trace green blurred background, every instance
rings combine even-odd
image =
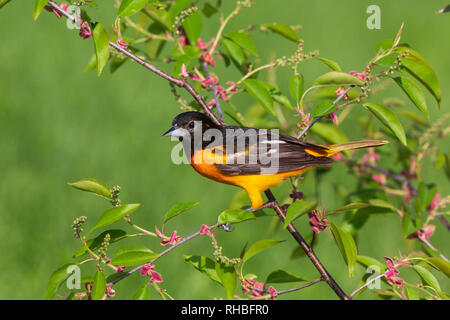
[[[72,236],[71,224],[76,217],[87,215],[90,226],[110,204],[97,197],[70,188],[66,183],[89,177],[122,187],[121,198],[123,203],[141,203],[142,207],[132,215],[136,223],[151,230],[161,223],[165,212],[173,205],[182,201],[200,201],[200,206],[170,221],[166,227],[167,231],[176,229],[180,235],[186,236],[198,230],[203,223],[212,224],[220,212],[228,207],[238,189],[206,180],[186,165],[175,165],[169,160],[174,143],[160,136],[180,110],[166,82],[138,65],[129,61],[114,74],[105,71],[99,79],[95,72],[82,73],[93,52],[93,39],[82,40],[75,31],[67,29],[64,20],[44,11],[36,23],[32,18],[34,1],[11,1],[0,10],[0,27],[3,43],[0,52],[0,250],[1,254],[0,299],[43,299],[49,275],[59,266],[69,261],[79,244]],[[448,110],[449,104],[450,69],[449,14],[436,15],[435,11],[447,5],[447,1],[376,1],[381,9],[381,30],[369,30],[366,26],[366,8],[374,1],[279,1],[259,0],[230,23],[226,30],[233,31],[254,24],[278,22],[304,26],[298,35],[305,40],[306,51],[318,49],[321,56],[336,60],[345,71],[362,70],[375,53],[374,45],[381,40],[394,37],[401,24],[405,23],[402,40],[409,43],[428,60],[440,79],[443,100],[440,111],[428,93],[427,100],[433,120]],[[273,218],[267,217],[237,225],[232,233],[220,232],[217,238],[228,256],[238,256],[245,243],[269,238],[286,239],[283,243],[249,261],[244,271],[258,275],[262,281],[271,270],[280,268],[314,280],[318,273],[306,258],[291,260],[290,255],[296,245],[287,232],[269,233]],[[224,296],[223,289],[185,263],[182,254],[213,255],[208,237],[201,237],[190,242],[159,261],[156,266],[166,280],[161,286],[177,299],[207,299]],[[405,248],[398,217],[392,214],[373,216],[364,227],[358,240],[358,253],[378,258],[396,255]],[[330,235],[323,233],[315,251],[329,271],[348,294],[355,289],[363,272],[361,268],[349,281],[346,266]],[[325,177],[327,182],[322,185],[322,201],[329,209],[343,205],[335,194],[335,185],[342,185],[353,191],[356,180],[349,176],[343,164],[337,163]],[[264,63],[271,56],[291,55],[296,45],[276,35],[254,32],[252,36]],[[335,299],[335,295],[324,282],[282,298]],[[144,282],[139,274],[116,285],[117,298],[128,298]],[[308,83],[328,69],[317,61],[309,61],[299,66]],[[449,256],[448,234],[441,224],[437,223],[437,231],[431,240]],[[426,181],[438,183],[442,194],[447,195],[450,189],[447,177],[431,169]],[[225,69],[221,62],[215,70],[224,82],[239,79],[239,73],[233,68]],[[208,40],[217,32],[217,16],[204,20],[203,39]],[[97,13],[104,25],[111,25],[114,12],[109,1],[97,1],[101,8],[109,8],[107,12]],[[156,239],[134,238],[127,243],[148,245],[158,251],[162,249]],[[314,176],[309,174],[301,188],[309,199],[313,198]],[[281,90],[287,92],[289,68],[277,70]],[[361,139],[360,132],[354,130],[351,121],[345,121],[341,126],[351,139]],[[243,110],[254,101],[242,94],[236,98],[235,105]],[[305,218],[295,223],[306,236],[311,231]],[[286,196],[287,183],[274,190],[280,199]],[[235,1],[223,1],[223,11],[228,14],[234,6]],[[448,279],[438,276],[444,289],[449,290]],[[384,164],[392,165],[388,154],[381,157]],[[121,221],[118,226],[132,232],[129,226]],[[367,291],[360,297],[370,299],[374,295]],[[405,99],[403,93],[397,90],[394,94]],[[87,269],[90,273],[81,276],[93,275],[94,269]],[[172,67],[162,66],[171,73]],[[150,297],[158,298],[153,290]],[[449,149],[444,142],[442,148]]]

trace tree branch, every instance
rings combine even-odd
[[[323,118],[323,116],[319,116],[314,118],[309,125],[306,126],[297,137],[297,139],[300,139],[316,122]],[[336,98],[333,102],[334,105],[338,103],[353,87],[355,87],[354,85],[350,85],[347,89]]]
[[[138,57],[134,54],[128,50],[113,42],[114,41],[109,41],[109,45],[116,50],[120,52],[141,65],[154,73],[179,87],[182,87],[188,91],[191,95],[200,105],[205,113],[210,117],[213,122],[217,124],[222,124],[208,107],[202,97],[188,82],[183,79],[176,78],[168,74],[145,61]],[[64,10],[58,5],[53,1],[51,0],[47,3],[69,20],[76,21],[74,17]]]
[[[287,229],[291,234],[306,254],[321,275],[323,280],[329,285],[342,300],[348,300],[348,296],[344,292],[331,276],[315,254],[313,250],[304,239],[291,222],[287,227]],[[285,214],[272,193],[269,188],[265,193],[269,200],[269,201],[273,203],[273,208],[277,214],[283,224],[285,220]]]
[[[113,42],[109,41],[110,46],[154,73],[172,83],[187,90],[191,95],[201,106],[206,114],[217,124],[222,124],[211,111],[206,104],[201,96],[188,82],[183,79],[174,78],[161,70],[143,60],[128,50]],[[346,300],[349,298],[329,274],[313,251],[291,222],[287,229],[305,252],[308,257],[312,262],[321,275],[321,277],[335,292],[340,298]],[[269,200],[273,204],[273,208],[283,223],[285,219],[285,214],[269,188],[265,193]],[[150,261],[146,264],[151,264],[180,245],[200,235],[200,232],[196,232],[164,251],[156,258]],[[62,15],[75,22],[75,18],[65,11],[54,2],[50,0],[48,4],[56,10]],[[112,285],[141,269],[145,264],[143,264],[129,271],[123,275],[111,281],[108,285]],[[334,103],[336,103],[353,87],[349,87],[343,94],[336,99]],[[218,37],[216,37],[216,42],[218,41]],[[212,45],[212,50],[215,48]],[[223,30],[224,25],[221,26]],[[220,36],[220,31],[218,35]]]

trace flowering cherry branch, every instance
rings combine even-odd
[[[199,103],[205,113],[217,124],[223,124],[207,106],[202,97],[184,78],[180,79],[169,75],[163,71],[143,60],[122,46],[110,40],[108,45],[141,65],[145,68],[149,70],[173,84],[184,89],[189,92],[194,99]],[[303,238],[296,228],[290,223],[287,228],[290,233],[298,243],[312,262],[321,275],[321,277],[335,292],[341,299],[349,299],[340,287],[331,276],[315,254],[313,250]],[[156,258],[129,271],[123,275],[111,281],[108,285],[109,287],[137,271],[142,269],[146,265],[150,265],[157,260],[180,245],[200,235],[199,231],[182,240],[176,244],[164,251]],[[266,194],[272,207],[282,222],[285,220],[285,213],[270,190],[266,190]],[[51,0],[47,3],[58,13],[73,21],[77,21],[74,17],[57,5],[54,1]],[[218,43],[221,32],[219,32],[214,42]],[[246,5],[245,1],[239,3],[241,7]],[[222,24],[221,28],[223,32],[224,24]],[[213,50],[215,46],[210,47]],[[231,18],[233,14],[229,16]]]

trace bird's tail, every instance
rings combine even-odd
[[[323,146],[325,145],[319,145],[320,149],[308,150],[307,148],[307,152],[316,156],[322,156],[330,157],[342,151],[358,149],[371,147],[375,147],[383,145],[389,143],[388,141],[372,140],[364,140],[362,141],[358,141],[345,143],[341,144],[331,145]]]

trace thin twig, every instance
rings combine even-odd
[[[323,116],[318,116],[320,117],[315,117],[301,132],[298,136],[297,139],[300,139],[316,122],[323,118]],[[355,87],[354,85],[350,85],[347,89],[336,98],[333,102],[334,105],[338,103],[353,87]]]
[[[205,113],[210,117],[213,122],[217,124],[222,124],[208,107],[202,97],[188,82],[183,79],[176,78],[166,73],[145,61],[138,57],[136,55],[112,41],[108,41],[110,46],[141,65],[154,73],[179,87],[185,88],[191,95],[200,105]],[[60,13],[70,20],[76,21],[74,17],[64,10],[58,5],[54,1],[50,0],[48,4]]]
[[[283,294],[300,290],[313,285],[319,282],[323,281],[322,277],[312,281],[304,285],[289,289],[277,291],[277,293],[278,295]]]
[[[287,227],[288,230],[303,250],[314,265],[321,275],[321,277],[335,292],[342,300],[348,300],[348,296],[344,292],[331,276],[315,254],[313,250],[304,239],[291,222]],[[272,193],[269,188],[265,193],[269,201],[273,203],[272,209],[273,208],[277,214],[280,220],[284,223],[285,219],[285,214]]]
[[[109,40],[109,45],[144,67],[177,86],[185,88],[202,107],[205,113],[217,124],[222,124],[211,111],[206,104],[201,96],[188,82],[183,79],[174,78],[166,73],[141,59],[126,49]],[[348,298],[343,291],[330,275],[315,254],[311,248],[306,242],[291,222],[288,226],[288,230],[300,245],[321,275],[321,277],[335,292],[341,299],[347,300]],[[283,223],[286,218],[283,211],[270,190],[269,188],[265,192],[270,202],[273,202],[273,208]],[[196,232],[164,251],[156,258],[150,261],[146,264],[151,264],[166,254],[182,244],[200,235],[200,232]],[[65,11],[60,8],[56,3],[50,0],[48,4],[60,13],[60,14],[75,22],[75,18]],[[145,264],[143,264],[129,271],[123,275],[111,281],[108,285],[112,285],[141,269]],[[215,44],[216,46],[219,37],[216,37]],[[214,44],[210,51],[214,50]],[[224,25],[221,26],[223,31]],[[220,36],[220,32],[217,34]]]
[[[349,297],[351,299],[360,291],[369,285],[373,282],[384,276],[386,276],[385,275],[387,271],[384,273],[379,275],[367,282],[362,286],[355,290]]]
[[[179,246],[195,238],[200,235],[200,231],[199,231],[183,239],[162,252],[155,258],[150,261],[140,265],[134,268],[117,278],[108,283],[108,287],[113,285],[134,273],[139,270],[145,265],[149,264],[153,264],[153,263]],[[211,229],[215,228],[218,224],[217,223],[209,227]]]
[[[217,111],[219,118],[220,121],[223,122],[223,114],[221,109],[218,95],[214,84],[213,84],[211,80],[210,83],[209,87],[213,95],[215,102]],[[202,65],[204,71],[206,76],[206,78],[210,78],[210,74],[206,62],[203,62]]]

